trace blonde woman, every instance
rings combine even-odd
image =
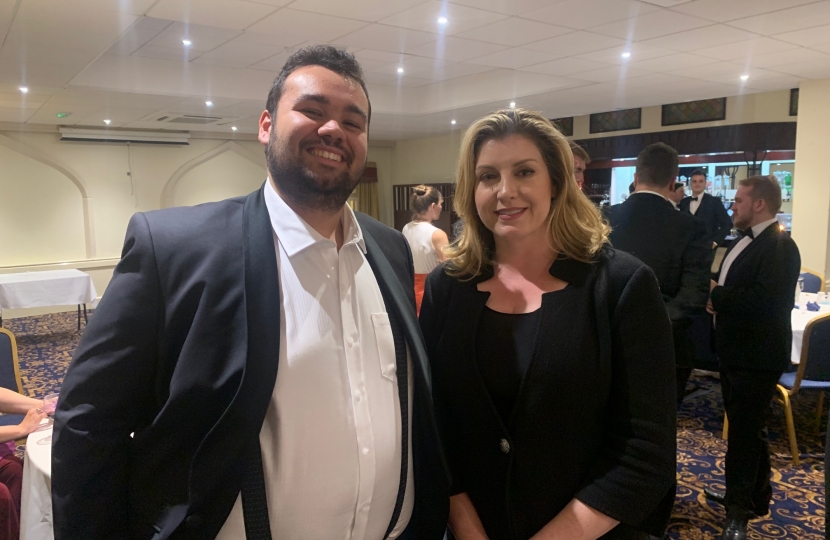
[[[420,185],[413,188],[410,198],[410,207],[412,211],[412,221],[404,226],[402,232],[409,244],[413,257],[415,280],[416,310],[420,310],[423,295],[426,276],[445,259],[443,250],[448,244],[448,236],[444,231],[432,225],[432,222],[440,218],[443,202],[442,194],[435,188],[431,186]]]
[[[458,241],[447,249],[448,262],[428,275],[420,318],[432,369],[435,407],[453,480],[450,527],[458,540],[517,540],[621,538],[648,538],[664,534],[674,497],[675,463],[675,386],[671,328],[652,270],[633,257],[608,247],[608,227],[573,179],[574,160],[567,141],[542,115],[520,109],[498,111],[472,124],[462,143],[455,208],[466,224]]]

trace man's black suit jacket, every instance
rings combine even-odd
[[[702,219],[706,226],[707,234],[707,240],[710,246],[713,242],[721,246],[731,230],[733,224],[731,219],[723,205],[721,198],[712,196],[707,193],[702,193],[700,203],[694,216]],[[680,211],[691,215],[690,206],[693,197],[685,197],[679,204]]]
[[[106,292],[86,330],[65,379],[55,420],[52,466],[54,526],[56,539],[208,539],[216,536],[238,496],[246,463],[242,456],[257,440],[276,380],[280,345],[280,299],[273,233],[262,189],[246,197],[197,206],[135,214],[129,225],[121,258]],[[367,248],[367,258],[379,284],[390,319],[403,330],[413,366],[414,382],[412,439],[415,497],[413,516],[403,538],[442,539],[447,522],[449,481],[433,415],[429,366],[415,314],[412,257],[402,235],[364,215],[357,214]]]
[[[655,274],[670,318],[674,324],[688,322],[690,318],[703,312],[708,298],[710,269],[714,253],[707,241],[706,229],[702,221],[691,215],[677,211],[671,203],[659,195],[648,193],[635,193],[622,203],[611,207],[606,211],[612,229],[610,240],[614,248],[630,253],[650,267]]]
[[[716,313],[715,335],[716,349],[722,365],[734,368],[774,370],[783,371],[790,364],[792,337],[791,314],[794,304],[794,296],[801,264],[799,250],[790,236],[773,224],[756,237],[736,258],[728,271],[724,285],[714,288],[711,293],[713,308]],[[740,237],[730,245],[724,260],[740,240]]]

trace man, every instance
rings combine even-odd
[[[591,160],[590,156],[584,149],[572,141],[570,145],[574,159],[574,176],[580,189],[582,189],[584,182],[584,174],[588,164],[590,164]]]
[[[674,149],[663,143],[656,143],[646,147],[638,156],[634,178],[635,192],[624,202],[609,208],[608,215],[612,230],[610,241],[615,248],[633,254],[653,270],[657,278],[672,326],[675,346],[677,403],[679,407],[685,394],[686,383],[693,367],[694,353],[686,332],[693,316],[703,312],[708,298],[708,283],[713,251],[707,246],[705,226],[700,220],[690,215],[676,211],[669,199],[673,192],[678,171],[678,155]]]
[[[755,176],[740,181],[733,207],[734,226],[742,231],[742,237],[731,243],[715,280],[710,282],[711,294],[707,308],[715,317],[715,344],[721,364],[720,376],[725,410],[729,420],[728,447],[725,461],[726,493],[705,490],[707,497],[725,505],[727,517],[722,540],[741,540],[745,538],[748,519],[768,514],[771,497],[769,448],[765,436],[765,420],[778,380],[790,362],[792,337],[791,314],[800,267],[800,252],[790,236],[779,229],[776,216],[781,206],[781,192],[778,183],[770,177]]]
[[[707,229],[707,239],[713,249],[722,244],[732,228],[732,223],[719,197],[714,197],[705,192],[706,186],[706,175],[703,170],[699,169],[693,172],[690,178],[690,186],[693,196],[682,199],[680,203],[680,210],[700,218],[704,221]]]
[[[679,205],[681,201],[685,198],[685,184],[678,182],[674,182],[674,188],[669,198],[670,202],[674,205],[675,209],[679,209]]]
[[[345,203],[365,168],[370,105],[359,65],[352,55],[330,46],[313,46],[292,54],[276,79],[260,119],[259,141],[266,146],[268,177],[262,188],[246,197],[193,207],[136,214],[129,225],[121,260],[67,372],[56,416],[52,467],[54,522],[56,539],[325,539],[443,538],[448,512],[448,480],[432,413],[427,363],[414,311],[412,258],[403,236],[362,214],[354,214]]]

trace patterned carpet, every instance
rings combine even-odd
[[[805,391],[794,397],[795,420],[802,463],[798,468],[791,464],[782,406],[773,404],[769,427],[773,458],[773,474],[774,496],[771,515],[750,523],[750,538],[755,540],[768,538],[815,540],[824,539],[825,505],[823,453],[825,424],[816,432],[810,425],[816,405],[816,394]],[[723,469],[726,444],[721,438],[723,416],[719,385],[716,379],[704,376],[693,377],[691,381],[698,389],[695,397],[687,399],[679,413],[678,424],[678,493],[668,538],[689,540],[718,538],[725,515],[721,506],[706,501],[703,494],[704,485],[723,489]],[[6,320],[4,326],[14,332],[17,338],[24,389],[29,395],[38,396],[58,391],[79,338],[75,312]]]

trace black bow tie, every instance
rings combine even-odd
[[[754,239],[754,234],[752,228],[748,228],[748,229],[738,231],[741,235],[742,237],[747,236],[751,239]]]
[[[694,201],[698,201],[699,199],[699,197],[691,197],[691,200]]]

